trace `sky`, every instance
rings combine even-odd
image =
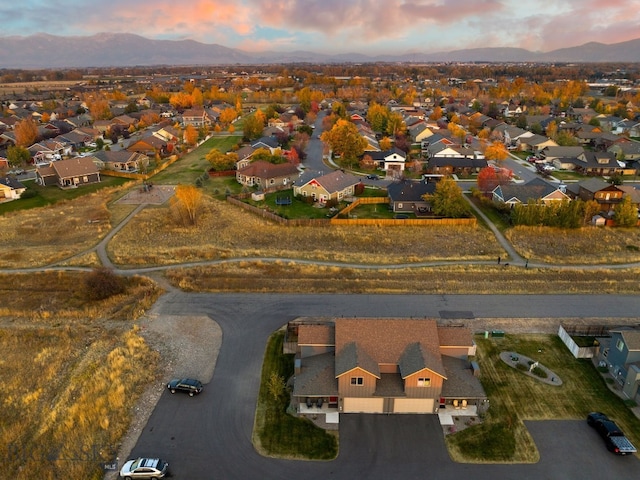
[[[279,0],[34,0],[2,1],[0,13],[3,22],[0,34],[26,36],[39,33],[82,36],[104,32],[138,34],[148,38],[177,40],[188,39],[250,51],[285,51],[306,50],[323,53],[399,54],[417,52],[429,53],[480,47],[517,47],[544,52],[594,41],[609,44],[640,38],[640,0]]]

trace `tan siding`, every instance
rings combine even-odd
[[[372,396],[375,392],[377,380],[375,377],[361,369],[357,368],[339,377],[338,382],[338,390],[341,397],[365,397]],[[363,377],[363,385],[351,385],[351,377]]]
[[[451,357],[459,358],[463,359],[467,359],[469,355],[474,355],[475,351],[473,353],[469,350],[474,350],[476,348],[464,347],[440,347],[440,351],[441,355],[445,355]]]
[[[423,371],[410,376],[405,379],[405,393],[408,398],[432,398],[434,399],[439,398],[442,388],[443,382],[443,378],[430,371]],[[431,378],[430,386],[418,386],[418,378]]]

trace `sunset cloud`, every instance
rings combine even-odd
[[[0,14],[4,20],[1,35],[28,35],[40,32],[62,35],[89,35],[100,32],[133,33],[155,39],[189,39],[250,50],[282,50],[305,49],[325,52],[400,53],[412,51],[442,51],[474,47],[516,47],[544,51],[596,41],[604,43],[615,43],[640,37],[640,11],[637,0],[566,0],[559,2],[548,0],[388,0],[183,0],[112,0],[108,2],[91,0],[59,0],[55,3],[41,0],[24,0],[0,6]]]

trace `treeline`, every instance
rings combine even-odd
[[[546,205],[539,201],[526,204],[518,204],[513,207],[511,211],[510,220],[513,225],[536,226],[545,226],[563,228],[579,228],[591,222],[592,217],[600,211],[600,207],[597,202],[593,201],[586,202],[578,199],[573,201],[564,201]]]

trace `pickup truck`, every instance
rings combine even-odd
[[[636,453],[637,449],[633,445],[624,435],[618,426],[604,414],[599,412],[592,412],[587,417],[587,423],[597,431],[603,439],[608,450],[619,455],[624,455]]]

